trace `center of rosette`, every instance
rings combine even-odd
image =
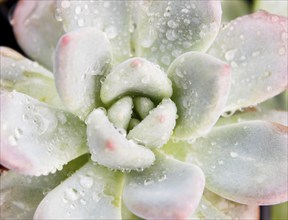
[[[165,73],[156,65],[142,58],[132,58],[115,67],[102,81],[100,93],[101,100],[106,109],[102,107],[95,109],[88,117],[86,121],[87,125],[88,143],[93,160],[100,164],[108,167],[112,169],[119,169],[123,171],[137,170],[140,171],[152,165],[155,159],[155,156],[151,148],[159,148],[166,144],[171,136],[176,123],[177,113],[177,109],[175,104],[170,98],[172,95],[172,84]]]

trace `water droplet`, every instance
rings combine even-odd
[[[139,172],[143,172],[144,170],[144,168],[137,168],[136,171]]]
[[[61,14],[61,10],[60,9],[56,9],[55,12],[55,19],[60,22],[63,21],[62,15]]]
[[[233,157],[234,158],[238,156],[239,155],[235,152],[231,152],[230,154],[232,158]]]
[[[184,98],[182,102],[184,108],[187,108],[185,109],[189,108],[190,102],[189,98]]]
[[[20,201],[12,201],[11,203],[16,206],[16,207],[20,209],[25,210],[26,208],[25,204]]]
[[[15,131],[15,137],[18,139],[22,136],[23,132],[20,128],[16,128]]]
[[[158,180],[158,182],[161,182],[167,179],[167,178],[166,174],[164,174],[161,176],[160,177]]]
[[[44,120],[44,118],[39,114],[35,114],[33,117],[33,122],[35,125],[36,129],[39,134],[43,134],[47,131],[49,126],[49,122],[48,120]]]
[[[101,198],[98,192],[93,192],[92,197],[93,199],[96,203],[100,201]]]
[[[190,12],[189,11],[187,8],[183,8],[181,11],[181,12],[186,14]]]
[[[88,202],[84,199],[81,199],[80,202],[82,205],[86,205],[87,203]]]
[[[260,55],[260,51],[254,51],[252,54],[253,57],[259,56]]]
[[[177,57],[181,55],[182,53],[182,51],[177,49],[176,49],[172,51],[172,56]]]
[[[161,58],[161,62],[166,65],[169,65],[170,63],[170,57],[168,56],[164,56]]]
[[[167,24],[170,28],[174,29],[178,27],[178,23],[174,22],[176,21],[170,20],[167,22]]]
[[[153,180],[150,178],[148,178],[144,180],[144,184],[145,186],[149,185],[153,183]]]
[[[231,67],[236,68],[238,67],[238,64],[234,61],[231,62]]]
[[[107,8],[110,6],[110,2],[109,1],[105,1],[103,5],[106,9]]]
[[[204,211],[205,210],[207,209],[206,205],[202,204],[201,207]]]
[[[197,140],[195,138],[191,138],[187,140],[187,143],[192,144]]]
[[[269,77],[273,74],[269,71],[265,71],[267,72],[264,72],[263,76],[260,78],[262,78],[264,79]]]
[[[83,187],[88,189],[91,188],[94,182],[92,177],[85,175],[81,175],[80,178],[80,183],[82,187],[83,185]]]
[[[85,20],[81,18],[79,19],[78,20],[78,25],[79,27],[83,27],[85,23],[84,21]]]
[[[183,42],[182,46],[185,48],[188,48],[192,46],[192,43],[187,41]]]
[[[170,41],[175,41],[178,37],[178,36],[175,30],[170,29],[168,30],[167,30],[166,34],[166,38]]]
[[[65,0],[61,2],[61,7],[65,9],[70,7],[70,2],[67,0]]]
[[[74,203],[70,205],[70,207],[71,209],[75,209],[76,207],[76,205]]]
[[[9,142],[11,146],[16,146],[18,142],[17,138],[15,136],[11,135],[10,135],[8,139]]]
[[[215,142],[211,142],[211,146],[214,146],[218,143]]]
[[[177,67],[175,71],[177,76],[181,78],[185,77],[184,76],[183,72],[178,68]]]
[[[233,114],[237,111],[235,110],[231,111],[224,112],[221,116],[224,117],[231,117],[233,115],[235,115]]]
[[[75,7],[75,12],[76,14],[80,14],[82,10],[80,6],[76,6],[78,7]]]
[[[115,26],[110,26],[111,27],[107,27],[105,30],[105,34],[106,33],[108,38],[110,39],[114,39],[116,36],[117,38],[118,32]]]
[[[267,86],[266,90],[269,92],[272,91],[272,87],[271,86]]]
[[[279,55],[283,56],[284,55],[286,54],[286,50],[285,47],[283,47],[278,50]]]
[[[237,51],[237,49],[233,49],[228,51],[225,53],[225,59],[228,61],[233,60]]]
[[[48,194],[49,193],[51,189],[49,188],[44,188],[42,192],[42,193],[44,196]]]
[[[199,37],[203,39],[204,37],[205,39],[206,33],[204,31],[200,31],[199,36]]]
[[[286,42],[287,38],[288,40],[288,36],[287,32],[283,32],[281,35],[282,40]]]
[[[106,77],[102,77],[100,80],[101,86],[103,84],[106,79]]]
[[[65,190],[64,193],[64,198],[69,201],[74,201],[78,199],[79,198],[79,194],[77,190],[73,188],[69,188]]]
[[[225,164],[224,163],[224,161],[222,160],[218,160],[218,164],[221,165]]]
[[[61,124],[65,124],[67,121],[67,119],[64,113],[60,113],[57,115],[59,120]]]
[[[127,134],[126,130],[122,128],[119,128],[118,131],[121,135],[126,136]]]
[[[271,19],[272,22],[278,22],[279,21],[279,17],[275,15],[276,16],[272,16]]]
[[[184,19],[183,21],[185,25],[188,25],[192,22],[188,19]]]
[[[142,83],[145,84],[149,83],[150,79],[148,75],[144,76],[141,80]]]

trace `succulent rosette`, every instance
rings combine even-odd
[[[28,56],[40,63],[43,67],[9,48],[1,47],[1,164],[9,169],[1,177],[1,218],[70,219],[258,219],[258,206],[275,204],[287,201],[287,112],[267,108],[266,101],[287,90],[287,17],[275,15],[262,11],[240,17],[221,27],[221,1],[34,1],[22,0],[17,4],[12,22],[17,40]]]

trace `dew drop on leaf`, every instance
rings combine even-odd
[[[73,188],[69,188],[65,190],[64,193],[64,198],[69,201],[75,201],[79,198],[79,194],[77,190]]]
[[[285,47],[281,47],[283,48],[280,48],[278,52],[280,56],[282,56],[286,54],[286,50]]]
[[[94,182],[93,183],[93,178],[89,176],[83,175],[84,176],[80,176],[80,182],[81,186],[88,189],[91,188]]]
[[[20,128],[16,128],[15,131],[15,137],[18,139],[22,136],[23,132]]]
[[[98,192],[94,192],[92,195],[93,200],[97,203],[98,202],[99,202],[101,198]]]
[[[235,56],[237,49],[233,49],[228,51],[225,53],[225,59],[228,61],[233,60]]]
[[[15,136],[11,135],[10,135],[8,139],[9,142],[11,146],[16,146],[18,142],[17,138]]]
[[[85,19],[80,18],[78,21],[78,25],[79,27],[83,27],[85,23],[84,20]]]

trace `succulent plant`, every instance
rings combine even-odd
[[[43,67],[9,48],[1,47],[1,164],[9,169],[1,175],[1,219],[77,219],[258,219],[258,206],[287,202],[287,112],[274,110],[270,100],[287,89],[287,18],[262,11],[240,17],[221,27],[221,1],[40,1],[23,0],[18,3],[11,22],[18,41],[27,55],[39,62]]]

